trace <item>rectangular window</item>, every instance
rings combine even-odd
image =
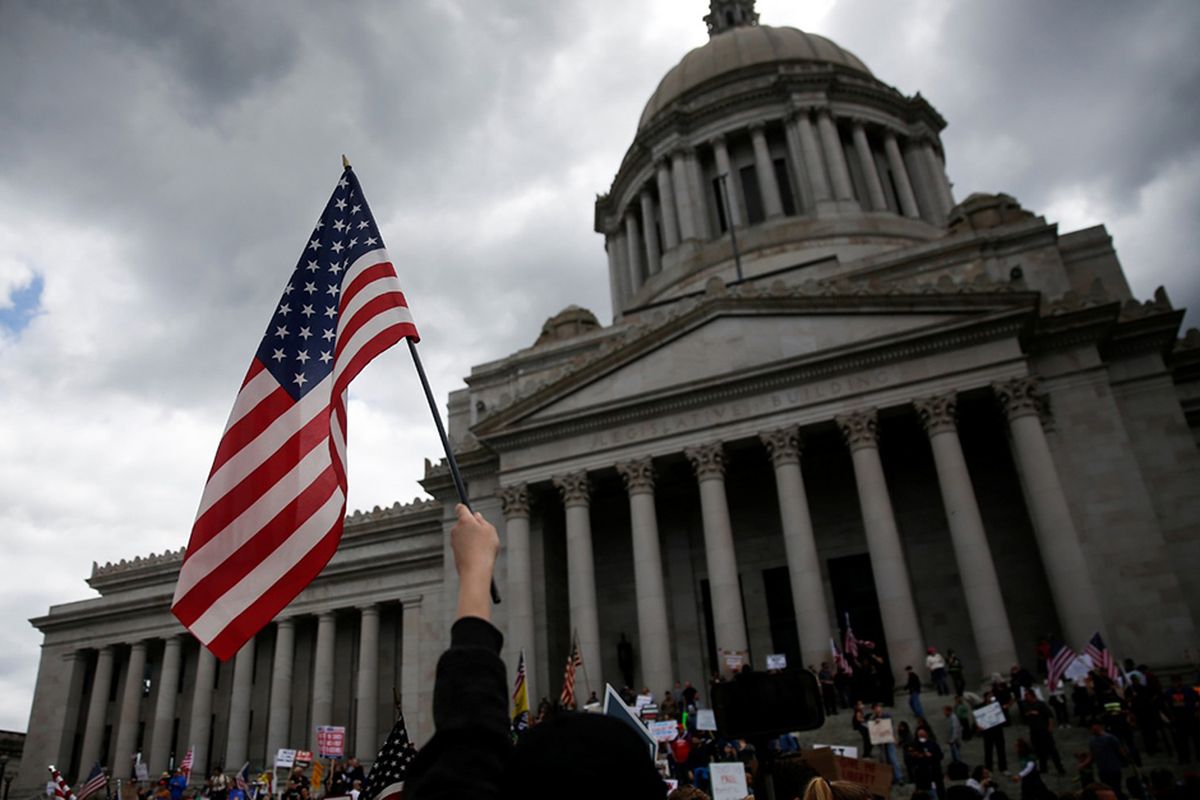
[[[781,203],[784,214],[790,216],[796,214],[796,207],[789,173],[785,159],[779,158],[773,161],[774,170],[779,188]]]
[[[746,211],[747,224],[759,224],[765,220],[765,214],[762,202],[761,192],[755,167],[752,165],[741,168],[739,172],[742,185]]]

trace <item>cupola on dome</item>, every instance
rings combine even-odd
[[[645,106],[639,122],[639,130],[645,128],[655,116],[688,91],[724,74],[757,65],[809,62],[846,68],[873,76],[867,66],[855,55],[827,38],[793,28],[741,24],[713,33],[708,43],[687,53],[677,65],[668,71]]]

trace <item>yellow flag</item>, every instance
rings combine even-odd
[[[312,771],[311,783],[313,790],[322,785],[324,769],[322,762],[318,759],[313,762]]]
[[[526,683],[526,673],[523,649],[520,653],[516,679],[513,692],[513,733],[517,734],[529,727],[530,717]]]

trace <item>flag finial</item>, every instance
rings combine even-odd
[[[344,169],[351,169],[351,165],[346,155],[342,153],[342,163]]]

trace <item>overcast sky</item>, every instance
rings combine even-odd
[[[341,152],[352,157],[423,334],[422,354],[442,400],[476,364],[533,343],[544,319],[573,302],[610,319],[603,239],[592,232],[593,199],[609,187],[645,102],[666,70],[706,38],[703,0],[412,0],[402,3],[0,2],[0,408],[0,615],[0,728],[26,730],[41,636],[26,622],[52,605],[94,595],[84,582],[92,564],[184,546],[225,417],[283,285],[339,173]],[[948,170],[959,200],[973,191],[1006,191],[1066,231],[1104,222],[1139,298],[1165,283],[1175,304],[1200,307],[1200,4],[1195,2],[759,0],[762,24],[791,25],[828,36],[858,55],[878,77],[908,94],[920,91],[945,117]],[[368,508],[423,494],[416,480],[439,448],[402,347],[378,360],[357,380],[350,405],[350,507]]]

